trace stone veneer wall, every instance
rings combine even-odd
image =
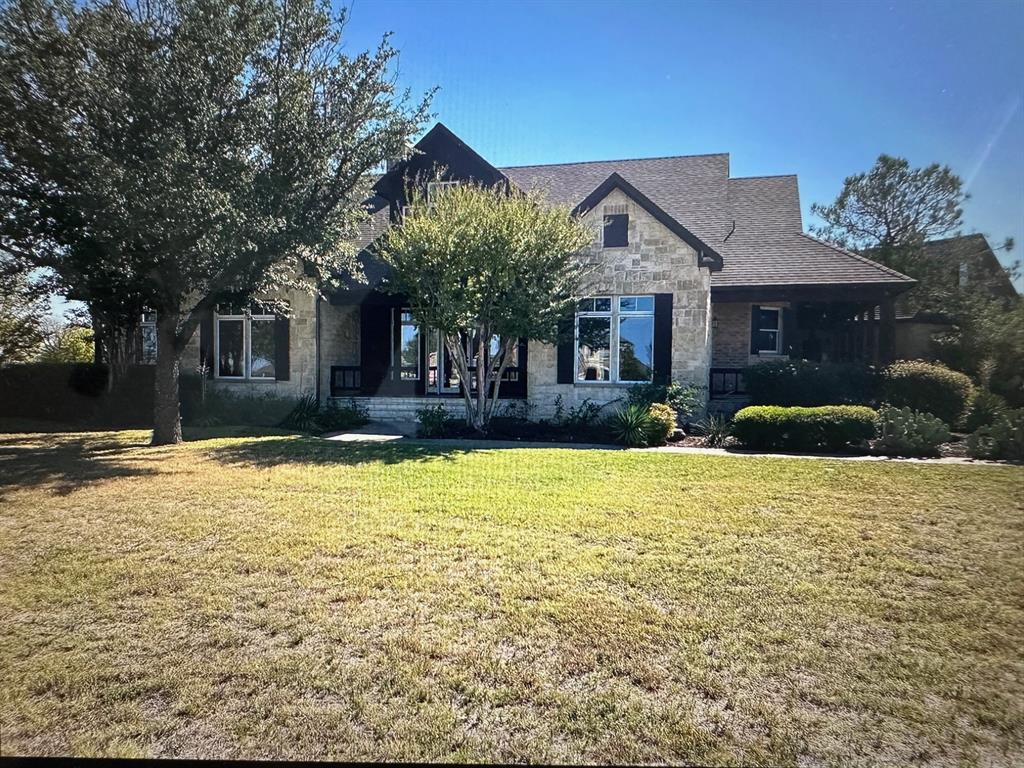
[[[673,293],[672,348],[672,380],[706,386],[711,358],[710,313],[710,271],[698,266],[696,252],[619,190],[614,190],[588,214],[587,219],[596,226],[602,221],[604,205],[625,206],[629,216],[629,246],[622,248],[602,248],[598,242],[589,252],[597,267],[587,288],[587,294],[602,295]],[[566,410],[587,399],[595,402],[611,404],[623,398],[628,385],[583,383],[575,384],[557,384],[556,346],[532,342],[529,347],[528,394],[533,419],[549,417],[554,413],[556,400],[559,395]]]
[[[330,369],[332,365],[360,365],[360,308],[356,305],[334,306],[323,300],[321,304],[321,395],[324,400],[330,396]]]
[[[299,291],[287,291],[284,295],[291,308],[289,332],[290,377],[288,381],[263,381],[233,380],[212,378],[211,382],[214,387],[233,394],[244,395],[272,394],[278,396],[296,397],[315,392],[316,364],[315,346],[316,322],[316,301],[313,295]],[[199,361],[199,333],[198,329],[185,347],[182,359],[182,373],[194,373]],[[322,310],[328,307],[323,301]]]

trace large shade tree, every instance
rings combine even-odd
[[[595,240],[595,232],[566,207],[546,205],[536,194],[523,194],[502,185],[490,187],[469,183],[447,188],[432,195],[429,204],[412,192],[412,205],[400,224],[387,231],[379,246],[379,254],[390,268],[389,290],[405,296],[418,323],[439,331],[462,385],[467,425],[485,433],[500,392],[501,381],[520,339],[556,342],[559,332],[559,322],[573,307],[588,268],[580,253]]]
[[[34,279],[11,260],[0,254],[0,366],[27,361],[33,358],[46,337],[45,324],[49,310],[45,292]]]
[[[114,313],[123,294],[126,318],[143,303],[158,314],[153,443],[180,442],[178,376],[182,351],[203,317],[227,293],[237,302],[286,288],[311,288],[355,262],[350,242],[361,218],[371,171],[402,152],[426,119],[429,95],[420,101],[394,89],[395,51],[385,39],[376,50],[351,56],[342,51],[343,17],[321,0],[3,0],[0,19],[0,248],[31,265],[50,267],[76,296]]]

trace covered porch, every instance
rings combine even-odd
[[[896,323],[895,300],[907,287],[882,284],[865,285],[767,286],[712,289],[712,362],[708,382],[710,399],[743,398],[746,394],[741,369],[759,363],[786,358],[823,362],[860,362],[883,366],[895,359]]]

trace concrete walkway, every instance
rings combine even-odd
[[[667,446],[647,448],[627,448],[608,444],[459,439],[422,439],[416,437],[416,424],[412,422],[371,422],[363,427],[345,432],[329,433],[323,436],[327,440],[346,442],[386,442],[399,440],[411,444],[436,446],[440,448],[487,449],[545,448],[549,449],[606,450],[738,457],[883,462],[899,462],[925,464],[1006,465],[1013,462],[976,460],[964,457],[918,458],[899,458],[871,455],[771,453],[732,449],[702,447]]]

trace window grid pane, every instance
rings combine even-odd
[[[275,365],[276,353],[274,319],[252,319],[250,327],[250,377],[255,378],[267,378],[272,379],[276,377]]]
[[[611,328],[611,317],[580,317],[578,323],[578,345],[577,356],[578,362],[577,381],[609,381],[611,377],[611,348],[610,344]]]
[[[218,320],[219,353],[218,360],[218,376],[244,378],[244,321],[240,319],[223,320]]]
[[[653,347],[654,321],[652,316],[624,316],[619,319],[619,380],[633,382],[651,381],[653,377]]]

